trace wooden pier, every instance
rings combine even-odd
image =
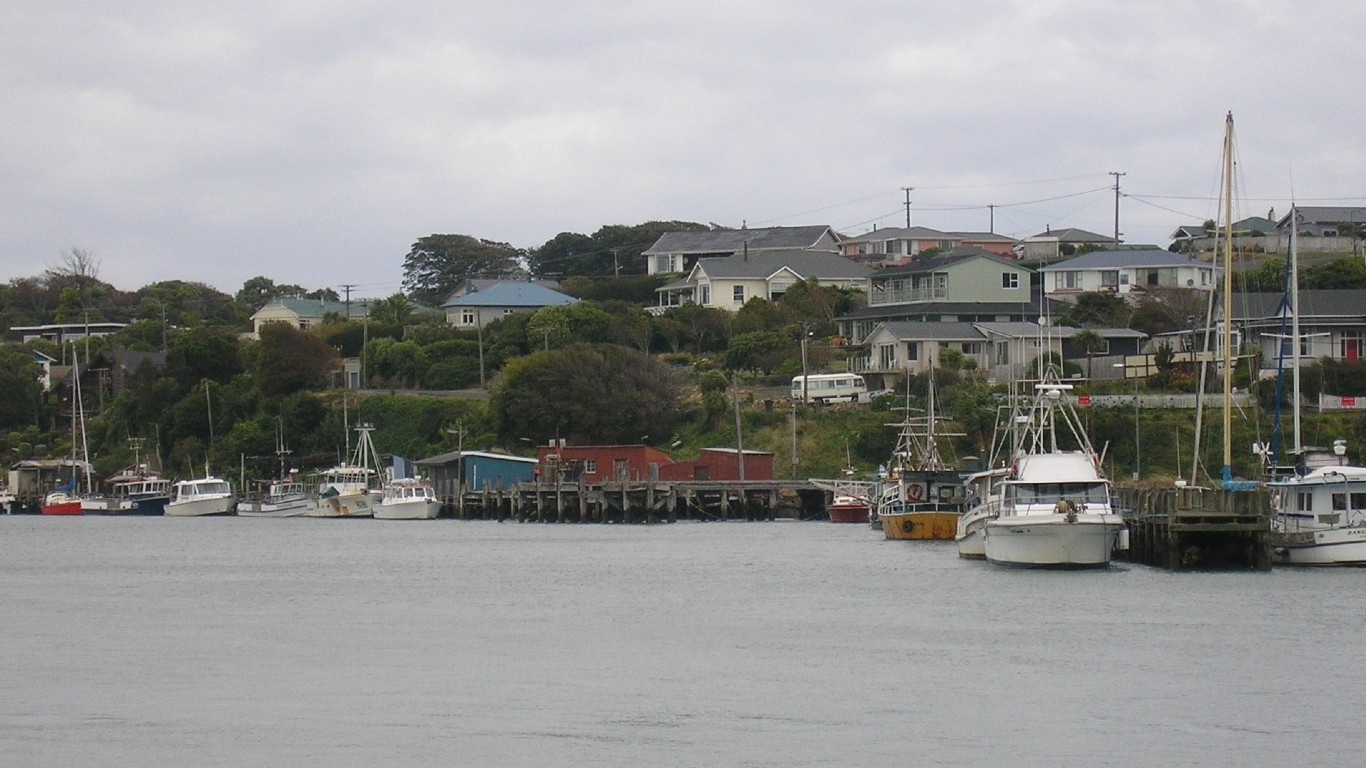
[[[1266,571],[1271,569],[1270,530],[1270,496],[1263,490],[1238,491],[1193,487],[1174,488],[1117,488],[1130,533],[1127,560],[1176,571],[1214,569],[1246,569]]]
[[[450,516],[462,519],[486,519],[557,523],[661,523],[681,520],[725,520],[824,519],[826,491],[802,481],[669,481],[645,480],[593,483],[551,480],[519,483],[509,487],[490,488],[443,500]]]

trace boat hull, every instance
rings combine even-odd
[[[1065,514],[1026,515],[993,519],[983,527],[985,558],[992,563],[1009,566],[1039,568],[1100,568],[1108,566],[1119,543],[1120,533],[1124,527],[1122,520],[1115,515],[1078,515],[1071,522]]]
[[[80,500],[60,502],[41,505],[41,515],[65,516],[82,515],[84,511]]]
[[[236,506],[236,499],[231,497],[203,497],[178,503],[173,501],[166,505],[164,515],[170,517],[187,517],[226,516],[235,514]]]
[[[1291,533],[1273,532],[1271,542],[1273,562],[1277,564],[1312,566],[1366,566],[1366,527],[1344,527]]]
[[[373,517],[377,519],[398,520],[420,520],[437,519],[441,504],[434,499],[412,499],[394,503],[381,503],[374,508]]]
[[[245,517],[266,517],[271,518],[302,517],[307,515],[312,502],[306,498],[291,502],[274,503],[264,502],[240,502],[237,509],[237,515]]]
[[[374,509],[376,505],[369,491],[358,493],[347,493],[319,498],[314,506],[307,511],[307,515],[313,517],[336,518],[365,518],[374,516]]]
[[[951,512],[882,512],[879,518],[886,539],[909,540],[953,540],[958,525],[959,515]]]
[[[826,507],[829,520],[834,523],[869,523],[869,506],[865,504],[849,504],[845,505],[833,504]]]

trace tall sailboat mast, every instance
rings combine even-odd
[[[1232,480],[1231,422],[1232,382],[1232,259],[1233,134],[1233,120],[1231,111],[1227,114],[1224,147],[1224,226],[1223,259],[1224,280],[1222,344],[1223,384],[1223,454],[1222,479],[1226,484]]]

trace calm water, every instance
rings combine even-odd
[[[958,560],[952,545],[886,541],[865,526],[786,522],[610,526],[324,520],[0,517],[0,762],[8,766],[905,766],[917,765],[1212,766],[1357,765],[1366,746],[1365,570],[1278,571],[1268,574],[1172,574],[1135,565],[1088,573],[1019,572]]]

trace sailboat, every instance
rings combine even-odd
[[[872,491],[873,514],[888,539],[952,540],[963,508],[964,494],[960,473],[944,461],[938,447],[937,438],[951,433],[936,433],[936,391],[932,369],[927,386],[927,408],[924,417],[913,416],[910,409],[908,376],[905,415],[901,422],[885,425],[898,428],[898,438],[886,470]]]
[[[297,470],[287,468],[286,457],[291,453],[286,447],[283,434],[283,425],[278,425],[276,453],[279,463],[279,472],[274,479],[264,482],[258,482],[258,487],[238,504],[237,515],[250,517],[289,517],[304,516],[312,504],[305,485],[298,479]]]
[[[85,477],[88,486],[91,473],[86,446],[83,405],[81,398],[79,359],[73,351],[73,366],[70,373],[73,384],[71,392],[72,452],[69,462],[70,474],[67,482],[55,488],[45,496],[40,508],[41,513],[45,515],[81,515],[84,511],[79,489],[78,472]],[[82,458],[78,460],[77,455],[78,447],[82,452]]]
[[[1283,351],[1288,340],[1291,353],[1292,379],[1293,445],[1290,452],[1296,459],[1293,470],[1287,475],[1271,480],[1267,485],[1273,495],[1271,550],[1274,563],[1293,565],[1366,565],[1366,467],[1350,465],[1346,459],[1346,440],[1336,440],[1330,451],[1306,448],[1300,444],[1300,347],[1302,338],[1299,326],[1297,233],[1295,229],[1296,211],[1292,205],[1289,219],[1292,229],[1288,251],[1285,308],[1291,319],[1291,334],[1282,343]]]

